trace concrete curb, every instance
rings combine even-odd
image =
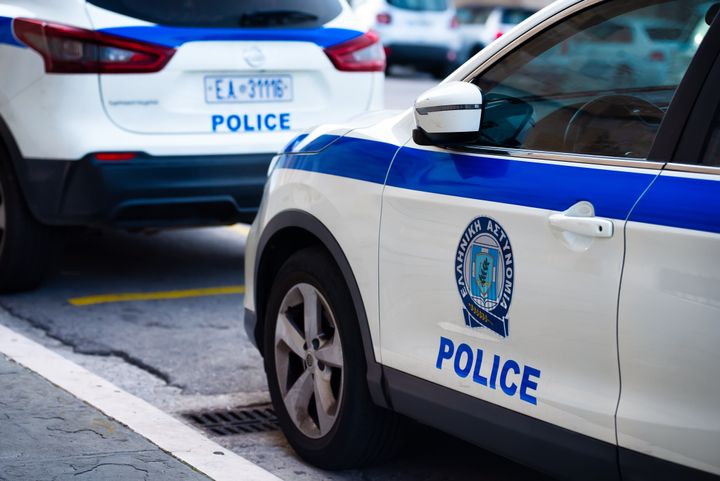
[[[0,324],[0,352],[107,415],[145,438],[166,452],[216,481],[256,480],[261,481],[280,481],[277,477],[242,457],[222,447],[192,428],[141,399],[126,392],[109,382],[22,335]]]

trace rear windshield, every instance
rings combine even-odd
[[[457,17],[460,24],[485,24],[492,9],[491,7],[462,7],[457,9]]]
[[[398,8],[416,11],[442,11],[447,10],[448,6],[447,0],[387,0],[388,4]]]
[[[509,9],[504,9],[501,22],[502,24],[506,24],[515,25],[520,23],[528,18],[535,12],[530,10],[525,9],[521,9],[507,8]]]
[[[321,26],[338,16],[343,9],[339,0],[304,0],[300,2],[295,0],[184,0],[180,2],[176,0],[87,0],[94,5],[124,15],[162,25],[188,27],[231,28],[236,27],[259,28],[311,28]]]

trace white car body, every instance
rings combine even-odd
[[[421,8],[413,10],[399,6],[406,0],[365,0],[356,4],[355,11],[362,22],[377,31],[386,50],[389,65],[409,65],[421,70],[431,70],[444,77],[458,62],[462,45],[455,18],[455,9],[446,0],[431,0],[416,2]],[[443,4],[443,8],[437,9],[430,7],[435,4]]]
[[[368,361],[367,379],[374,402],[509,456],[546,469],[555,475],[586,479],[653,479],[711,479],[720,474],[720,384],[714,381],[720,358],[720,277],[719,168],[654,162],[577,157],[499,149],[476,153],[419,144],[413,139],[414,111],[368,117],[342,126],[325,126],[299,138],[274,160],[262,206],[247,240],[245,322],[250,338],[257,343],[262,337],[263,309],[275,265],[291,254],[293,241],[307,246],[311,237],[330,252],[345,276],[359,317]],[[497,303],[505,303],[505,317],[487,320],[481,329],[460,300],[469,292],[458,258],[480,234],[495,241],[502,258],[504,285]],[[536,34],[591,5],[610,3],[600,1],[560,0],[484,49],[442,83],[471,79]],[[578,235],[564,229],[579,217],[598,215],[603,235]],[[449,110],[470,108],[462,102],[448,101]],[[717,36],[720,26],[717,18],[709,33]]]

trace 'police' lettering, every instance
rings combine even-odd
[[[212,132],[253,132],[283,130],[290,130],[290,113],[269,113],[252,115],[244,114],[221,115],[217,114],[211,116],[211,126]]]
[[[240,119],[238,115],[230,115],[227,119],[226,123],[229,130],[234,132],[238,130],[239,130],[241,123]]]
[[[491,365],[484,364],[485,354],[482,349],[476,349],[474,354],[472,349],[467,343],[461,343],[457,345],[450,339],[441,336],[436,363],[436,368],[442,370],[445,361],[452,361],[453,371],[459,378],[467,378],[471,371],[473,383],[496,390],[498,385],[501,391],[506,395],[510,397],[518,396],[521,400],[530,404],[537,405],[537,398],[535,394],[541,374],[540,370],[527,365],[522,366],[516,361],[511,359],[503,360],[499,355],[493,355]]]
[[[441,336],[440,343],[440,347],[436,364],[436,369],[441,369],[443,361],[452,358],[454,351],[454,343],[449,339]]]

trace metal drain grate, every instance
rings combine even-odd
[[[222,436],[263,432],[272,431],[279,429],[278,420],[271,406],[259,406],[229,410],[206,411],[187,413],[183,416],[197,426],[216,435]]]

